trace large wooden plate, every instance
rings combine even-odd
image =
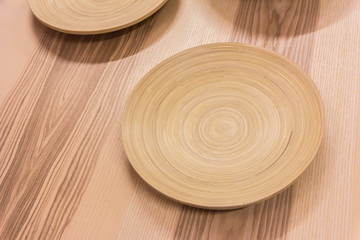
[[[137,23],[148,17],[158,10],[167,0],[100,0],[28,0],[30,8],[36,17],[43,23],[49,27],[62,32],[76,34],[96,34],[109,32],[121,29]]]
[[[125,110],[122,127],[124,148],[132,165],[139,175],[151,186],[170,198],[189,205],[212,209],[229,209],[241,207],[266,199],[289,186],[308,166],[316,154],[322,139],[324,124],[323,106],[317,90],[311,79],[297,66],[287,59],[277,54],[257,47],[234,43],[221,43],[201,46],[189,49],[173,56],[159,64],[146,75],[135,88],[128,100]]]

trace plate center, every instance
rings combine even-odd
[[[237,114],[224,108],[208,114],[203,121],[202,126],[202,131],[205,141],[209,143],[215,144],[223,144],[227,142],[233,142],[236,137],[238,141],[242,141],[238,137],[244,136],[245,128],[246,124],[240,114]]]

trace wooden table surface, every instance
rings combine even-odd
[[[112,33],[94,36],[75,36],[59,33],[42,26],[32,15],[25,0],[1,0],[0,5],[0,141],[0,239],[216,239],[360,239],[360,0],[171,0],[157,13],[141,23],[127,29]],[[215,42],[243,42],[265,47],[284,55],[300,65],[313,79],[319,90],[325,106],[326,122],[325,137],[319,152],[312,164],[293,186],[268,201],[236,211],[212,211],[193,208],[170,201],[148,187],[133,170],[124,153],[121,137],[121,121],[125,103],[131,91],[144,74],[161,61],[182,50],[202,44]]]

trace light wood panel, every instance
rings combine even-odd
[[[81,37],[61,34],[44,27],[33,20],[25,1],[0,1],[0,23],[4,33],[0,35],[0,101],[0,239],[32,239],[275,239],[359,239],[360,163],[360,78],[360,6],[357,0],[336,1],[320,0],[277,1],[273,0],[169,0],[160,11],[142,23],[125,30],[104,35]],[[134,172],[124,154],[121,138],[121,121],[125,102],[134,86],[149,69],[173,54],[190,47],[202,44],[222,41],[251,43],[276,51],[293,60],[311,76],[319,90],[325,106],[326,129],[323,143],[315,160],[292,188],[269,200],[240,210],[221,212],[201,210],[172,202],[153,191]]]

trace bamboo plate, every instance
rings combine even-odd
[[[289,186],[307,167],[315,156],[322,139],[324,124],[323,106],[318,91],[309,77],[297,66],[286,58],[274,53],[257,47],[234,43],[222,43],[201,46],[186,50],[173,56],[159,64],[146,75],[135,88],[126,105],[122,126],[124,147],[130,162],[139,175],[151,186],[170,198],[189,205],[212,209],[230,209],[242,207],[268,198]]]
[[[34,14],[41,22],[49,27],[62,32],[74,34],[96,34],[114,31],[133,25],[145,19],[154,13],[164,5],[167,0],[148,0],[144,1],[132,0],[50,0],[28,0],[30,8]]]

